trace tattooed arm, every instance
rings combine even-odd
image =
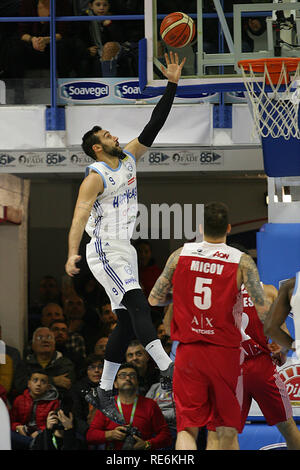
[[[293,338],[292,338],[287,330],[283,331],[282,325],[290,312],[291,308],[290,304],[290,300],[293,290],[295,283],[295,278],[293,278],[283,283],[279,290],[278,295],[276,299],[271,308],[270,314],[266,320],[264,327],[264,331],[266,335],[270,337],[276,342],[286,349],[292,349]]]
[[[267,298],[263,288],[260,282],[259,274],[255,263],[250,255],[244,254],[241,257],[239,266],[238,275],[238,286],[240,287],[242,283],[243,283],[253,302],[260,320],[264,323],[270,309],[271,303]]]
[[[99,193],[101,194],[104,189],[103,181],[100,175],[92,171],[83,181],[80,187],[68,239],[68,243],[69,247],[68,252],[68,259],[65,266],[65,270],[69,276],[73,276],[79,272],[79,268],[75,264],[82,258],[78,254],[79,247],[85,227],[94,203]]]
[[[161,275],[160,275],[152,289],[148,298],[149,303],[153,306],[163,306],[167,305],[172,302],[172,294],[170,293],[172,286],[172,278],[177,265],[182,248],[182,247],[171,254],[167,261],[167,262]]]

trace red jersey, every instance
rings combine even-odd
[[[213,244],[204,241],[200,243],[188,243],[184,245],[173,277],[173,319],[171,325],[171,338],[183,343],[206,342],[227,347],[240,347],[241,333],[242,297],[237,285],[237,272],[242,252],[225,244]]]
[[[258,316],[256,309],[247,291],[244,286],[242,286],[243,304],[243,309],[241,330],[242,336],[242,342],[241,344],[244,350],[245,354],[244,360],[252,358],[263,352],[269,355],[270,351],[267,346],[268,344],[268,340],[264,333],[263,329],[263,325],[261,321]]]

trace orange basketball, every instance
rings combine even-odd
[[[177,48],[181,48],[191,43],[195,35],[196,30],[194,20],[186,14],[181,12],[175,12],[166,16],[163,20],[160,27],[160,34],[165,43],[170,46]]]

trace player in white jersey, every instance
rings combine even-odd
[[[300,272],[297,272],[295,277],[289,279],[282,284],[278,292],[278,296],[271,309],[271,314],[264,326],[264,330],[265,334],[273,339],[277,343],[287,350],[290,349],[297,352],[298,359],[300,356],[300,281]],[[287,332],[282,330],[281,326],[291,311],[293,315],[295,334],[295,340]]]
[[[170,52],[170,56],[165,55],[167,68],[162,67],[162,71],[168,81],[164,94],[153,110],[150,120],[139,136],[127,144],[122,151],[116,136],[98,126],[94,127],[83,136],[82,149],[96,161],[88,167],[86,177],[80,187],[69,236],[69,248],[65,271],[72,277],[80,271],[76,264],[81,259],[77,252],[85,229],[92,239],[87,246],[87,262],[92,273],[105,289],[110,299],[112,306],[118,318],[117,326],[110,335],[107,345],[103,373],[96,395],[88,394],[86,398],[92,405],[99,408],[108,418],[122,425],[124,420],[116,408],[113,393],[113,383],[130,340],[137,337],[160,369],[163,382],[170,388],[173,363],[163,348],[152,323],[150,306],[139,285],[136,252],[130,242],[136,218],[137,209],[136,162],[152,144],[170,112],[185,59],[179,64],[178,54]]]

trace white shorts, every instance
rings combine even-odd
[[[110,300],[112,309],[113,310],[121,308],[125,308],[122,304],[122,298],[126,292],[135,289],[140,289],[138,277],[138,268],[137,253],[135,249],[129,241],[115,240],[103,240],[92,238],[90,242],[86,247],[86,257],[88,266],[96,279],[104,288]]]

